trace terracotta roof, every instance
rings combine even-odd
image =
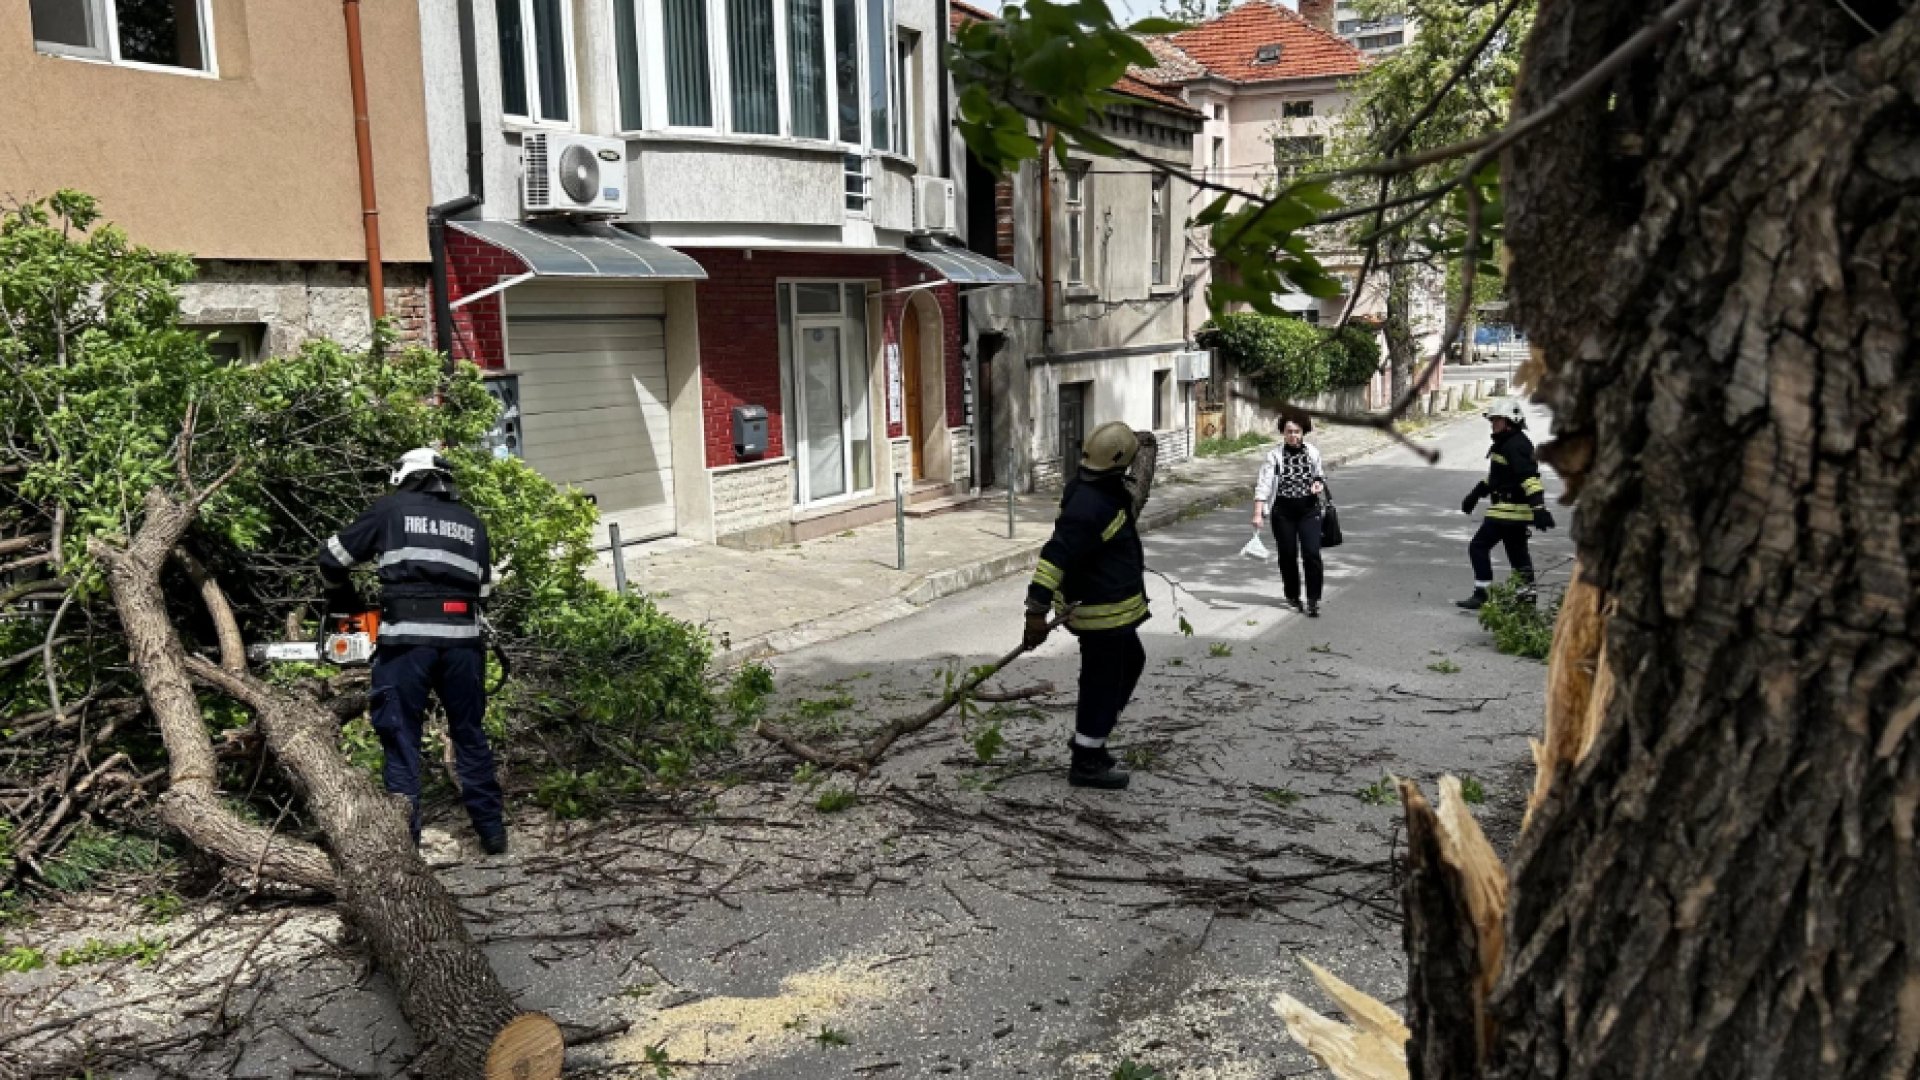
[[[958,0],[949,0],[949,25],[950,32],[958,30],[960,26],[970,22],[985,22],[994,21],[998,16],[982,9]]]
[[[1251,0],[1220,17],[1173,36],[1171,41],[1181,53],[1211,74],[1238,83],[1262,83],[1304,78],[1358,75],[1365,64],[1363,53],[1337,36],[1311,26],[1296,13],[1268,0]],[[1279,58],[1268,63],[1256,63],[1256,57],[1264,47],[1279,46]]]
[[[1117,93],[1156,104],[1184,114],[1201,115],[1197,109],[1182,100],[1177,89],[1167,89],[1152,84],[1141,77],[1137,68],[1117,81],[1112,88]]]
[[[1133,69],[1133,73],[1146,81],[1162,85],[1173,85],[1202,78],[1207,74],[1206,68],[1184,52],[1169,36],[1150,35],[1141,37],[1142,42],[1154,56],[1158,63],[1153,69]]]

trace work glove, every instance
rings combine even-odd
[[[1463,514],[1471,515],[1482,497],[1487,493],[1487,485],[1483,482],[1476,486],[1462,502],[1462,508]]]
[[[1030,611],[1026,613],[1023,632],[1023,646],[1029,650],[1037,648],[1045,642],[1051,631],[1049,620],[1046,611]]]
[[[1555,521],[1550,512],[1543,508],[1536,508],[1533,513],[1533,526],[1543,531],[1552,530],[1555,526]]]

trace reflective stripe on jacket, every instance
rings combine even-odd
[[[490,542],[485,526],[471,510],[449,495],[402,490],[379,499],[353,523],[324,542],[318,557],[322,579],[331,589],[348,585],[351,566],[374,562],[380,583],[383,615],[378,641],[382,644],[480,645],[479,603],[492,581]]]
[[[1043,549],[1029,588],[1029,600],[1061,611],[1073,608],[1065,623],[1071,632],[1082,633],[1122,629],[1136,625],[1151,617],[1144,586],[1144,553],[1132,512],[1132,500],[1120,475],[1091,480],[1075,479],[1064,492],[1053,534]]]
[[[1487,518],[1502,521],[1532,522],[1535,510],[1545,508],[1545,493],[1531,440],[1523,431],[1510,430],[1494,439],[1488,454],[1490,466],[1486,483],[1491,497]]]

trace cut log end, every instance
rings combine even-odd
[[[504,1027],[494,1039],[486,1060],[484,1080],[557,1080],[561,1075],[565,1052],[564,1038],[558,1024],[544,1013],[530,1012],[518,1015]]]

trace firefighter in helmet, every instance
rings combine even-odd
[[[406,452],[389,476],[395,491],[376,502],[355,521],[325,542],[318,558],[330,619],[364,610],[350,580],[349,569],[364,562],[375,562],[381,587],[381,618],[372,667],[371,721],[383,747],[385,788],[412,801],[411,829],[417,844],[420,834],[423,727],[430,693],[436,695],[446,715],[462,797],[483,849],[490,855],[507,850],[502,793],[483,723],[486,708],[484,631],[479,606],[493,579],[489,539],[484,523],[457,497],[449,463],[431,448]]]
[[[1125,789],[1131,779],[1105,746],[1145,667],[1145,654],[1137,629],[1150,615],[1144,584],[1144,554],[1136,523],[1150,484],[1155,448],[1150,433],[1136,433],[1122,422],[1111,422],[1097,427],[1086,439],[1076,476],[1066,486],[1052,536],[1044,546],[1027,595],[1024,643],[1036,648],[1051,632],[1050,612],[1064,612],[1064,625],[1080,640],[1081,658],[1078,702],[1068,778],[1073,787]]]
[[[1556,523],[1545,507],[1545,492],[1531,440],[1525,432],[1526,420],[1523,404],[1516,398],[1490,408],[1484,415],[1490,421],[1489,473],[1462,502],[1462,511],[1470,516],[1481,499],[1491,497],[1490,506],[1468,549],[1475,578],[1472,596],[1456,602],[1461,609],[1476,610],[1485,605],[1493,578],[1491,549],[1502,545],[1519,587],[1518,597],[1527,602],[1534,600],[1533,567],[1528,547],[1529,527],[1550,530]]]

